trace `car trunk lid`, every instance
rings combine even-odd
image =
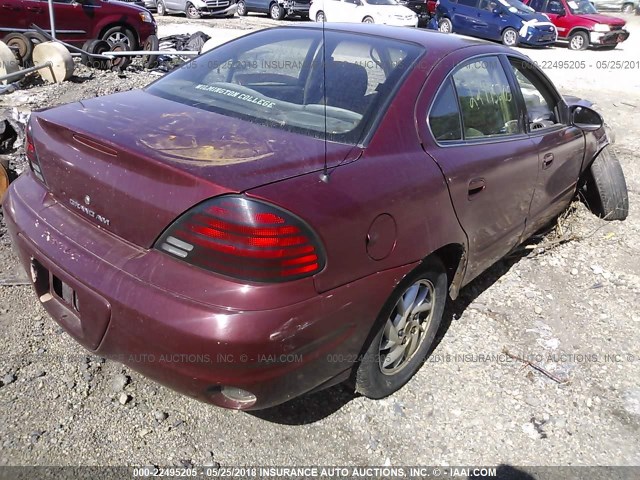
[[[78,214],[126,240],[143,247],[150,247],[163,230],[182,213],[205,199],[227,193],[237,193],[266,184],[321,169],[325,164],[325,144],[323,140],[272,128],[186,106],[139,91],[135,91],[76,103],[33,114],[31,127],[39,162],[47,185],[54,197]],[[344,144],[326,143],[326,158],[328,167],[358,155],[359,149]]]

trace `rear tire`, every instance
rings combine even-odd
[[[373,24],[375,23],[374,19],[372,17],[368,16],[366,16],[362,21],[362,23]]]
[[[379,399],[390,395],[405,385],[420,368],[432,346],[443,315],[447,292],[447,277],[445,268],[438,258],[428,258],[421,267],[406,277],[393,292],[383,308],[376,322],[374,334],[355,372],[355,390],[370,398]]]
[[[587,33],[579,31],[575,33],[569,37],[569,42],[568,47],[570,50],[579,51],[587,49],[589,45],[589,38]]]
[[[318,11],[316,15],[315,20],[317,22],[326,22],[326,17],[323,11]]]
[[[248,11],[247,13],[246,5],[244,1],[245,0],[239,0],[237,4],[237,14],[240,16],[247,16]]]
[[[634,12],[634,5],[631,3],[627,3],[623,5],[622,9],[622,13],[629,14],[635,13]]]
[[[274,20],[282,20],[285,16],[285,12],[283,8],[276,2],[275,2],[273,3],[272,3],[269,9],[269,13],[270,17]]]
[[[628,217],[629,206],[627,186],[622,168],[612,147],[608,145],[601,152],[591,165],[586,185],[586,196],[587,202],[592,212],[606,220],[624,220]]]
[[[167,14],[167,10],[163,0],[158,0],[157,5],[156,3],[156,8],[158,16],[166,16]]]
[[[447,33],[453,33],[453,28],[451,20],[447,18],[443,18],[439,20],[438,25],[438,29],[440,32]]]

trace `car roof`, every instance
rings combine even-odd
[[[437,56],[443,57],[452,52],[467,47],[487,47],[487,52],[499,52],[515,54],[515,51],[501,45],[475,38],[454,34],[449,34],[436,31],[416,28],[391,26],[376,24],[354,23],[326,23],[315,22],[274,28],[287,28],[321,30],[325,27],[325,30],[372,35],[416,43],[421,45]]]

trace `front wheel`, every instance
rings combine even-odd
[[[242,0],[240,0],[237,4],[237,14],[240,16],[246,16],[248,12],[247,11],[245,2]]]
[[[597,215],[606,220],[625,220],[628,215],[629,207],[628,192],[626,182],[622,168],[612,147],[608,145],[601,152],[591,165],[585,186],[587,203],[591,210]]]
[[[376,323],[378,330],[370,342],[356,371],[355,380],[355,390],[370,398],[378,399],[390,395],[405,385],[420,368],[432,346],[443,315],[447,292],[447,276],[443,265],[438,258],[431,258],[426,260],[420,268],[405,278],[391,296],[383,308]]]
[[[285,17],[285,12],[283,8],[276,2],[271,5],[269,12],[270,10],[270,17],[274,20],[281,20]]]
[[[584,50],[588,48],[589,42],[589,38],[586,32],[577,32],[570,36],[569,41],[569,49],[575,51]]]
[[[201,18],[201,14],[198,8],[197,8],[191,3],[187,3],[185,13],[187,18],[192,19],[199,19]]]
[[[369,16],[367,16],[361,21],[364,23],[371,24],[375,23],[373,18]]]
[[[627,3],[623,5],[622,9],[622,13],[629,14],[633,13],[634,11],[634,5],[631,3]]]
[[[508,28],[503,31],[502,36],[502,42],[505,46],[514,47],[518,45],[519,41],[519,34],[514,28]]]
[[[326,22],[326,17],[323,11],[318,11],[315,18],[316,22]]]
[[[117,27],[113,27],[109,29],[103,34],[102,39],[108,41],[112,45],[119,43],[124,43],[133,50],[137,49],[138,45],[136,35],[131,31],[125,27],[119,26]]]
[[[439,20],[438,25],[438,29],[440,32],[447,33],[452,33],[453,29],[451,20],[447,18],[443,18]]]

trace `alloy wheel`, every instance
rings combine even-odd
[[[426,337],[425,332],[428,330],[433,317],[433,310],[435,303],[435,288],[432,282],[427,279],[420,279],[410,286],[399,299],[386,322],[379,346],[379,363],[380,371],[386,375],[393,375],[403,369],[408,364],[420,347]]]

